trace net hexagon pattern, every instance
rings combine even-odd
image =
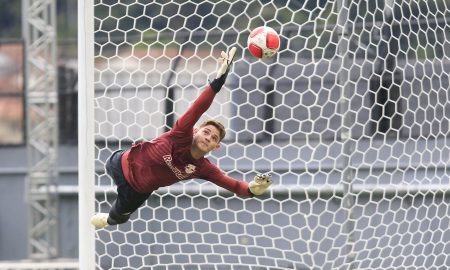
[[[210,156],[211,160],[232,177],[250,181],[257,172],[272,172],[275,183],[267,194],[259,198],[242,199],[200,179],[182,182],[154,193],[145,205],[126,224],[96,231],[96,256],[99,269],[359,269],[400,268],[441,269],[450,265],[449,196],[449,166],[450,154],[449,129],[450,107],[449,85],[450,19],[448,1],[237,1],[120,1],[98,0],[95,4],[95,90],[96,184],[101,191],[97,195],[97,211],[108,211],[115,194],[112,180],[104,173],[104,162],[110,153],[140,140],[149,140],[167,131],[215,75],[219,52],[236,45],[238,55],[226,84],[204,118],[217,118],[226,124],[228,132],[221,149]],[[261,25],[271,26],[281,35],[281,48],[276,57],[263,61],[253,58],[245,47],[248,32]]]

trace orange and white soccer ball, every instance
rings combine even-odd
[[[248,42],[247,40],[249,50],[252,55],[258,58],[270,58],[278,52],[280,45],[280,38],[277,32],[273,28],[265,26],[261,26],[251,31],[248,37]]]

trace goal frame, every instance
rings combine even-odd
[[[356,111],[352,109],[352,100],[355,94],[362,95],[354,92],[356,85],[350,86],[348,82],[354,83],[348,74],[352,70],[348,69],[337,71],[335,88],[339,94],[335,101],[336,113],[340,116],[339,120],[340,128],[332,131],[337,131],[336,142],[342,146],[339,156],[334,157],[335,165],[332,169],[341,176],[339,183],[313,184],[303,184],[309,181],[309,176],[313,179],[317,176],[310,171],[303,174],[308,179],[296,182],[298,185],[286,185],[280,180],[281,184],[272,186],[270,190],[270,196],[287,195],[293,202],[292,196],[301,194],[306,197],[328,195],[324,205],[335,205],[328,201],[336,198],[342,202],[339,210],[346,215],[346,220],[336,222],[336,226],[340,226],[345,242],[341,249],[344,259],[344,263],[351,267],[355,265],[355,247],[358,242],[357,238],[354,234],[355,229],[358,225],[358,215],[355,211],[355,204],[364,210],[367,204],[355,202],[361,195],[367,194],[367,198],[361,197],[371,203],[370,196],[378,196],[392,200],[400,198],[401,202],[409,200],[407,197],[421,196],[442,197],[448,196],[450,189],[445,181],[417,183],[410,185],[403,181],[395,181],[370,183],[365,181],[354,182],[355,176],[358,172],[365,173],[364,169],[371,161],[362,165],[354,160],[361,152],[365,158],[367,153],[355,148],[358,144],[352,133],[352,129],[355,119]],[[79,13],[78,20],[79,83],[78,87],[79,95],[79,216],[79,253],[80,269],[96,269],[96,232],[89,220],[94,213],[96,200],[96,191],[100,191],[95,182],[99,164],[95,162],[96,158],[94,115],[95,102],[94,29],[94,0],[88,0],[78,4]],[[347,31],[346,14],[348,7],[336,13],[339,40],[336,44],[338,58],[347,66],[345,61],[350,61],[346,49],[352,38]],[[170,188],[159,190],[158,197],[168,191],[178,194],[190,194],[196,192],[185,187],[178,190]],[[436,170],[435,175],[438,169],[448,170],[448,161],[443,161],[446,151],[442,153],[441,159],[438,163],[431,161]],[[222,195],[219,191],[201,188],[201,195],[215,194]],[[386,136],[383,142],[393,149],[399,145],[388,141],[396,139]],[[321,162],[316,162],[305,170],[321,170],[316,165],[323,166]],[[417,140],[402,142],[405,149],[412,144],[413,148]],[[400,156],[395,159],[399,162],[403,160],[412,161],[411,157]],[[406,214],[413,206],[404,209],[400,203],[398,207]],[[382,167],[379,162],[374,167],[383,171],[390,168]],[[415,171],[416,164],[410,164],[404,171],[411,169]],[[390,180],[394,179],[397,172],[388,172]],[[345,6],[346,1],[335,1],[339,7]],[[101,192],[109,195],[113,192],[110,188]],[[370,214],[358,213],[370,221]],[[444,136],[445,143],[448,139],[448,129]],[[314,217],[319,218],[321,214],[314,213]],[[420,177],[421,167],[416,170]],[[331,171],[326,171],[326,176],[331,175]],[[374,179],[381,175],[374,173]],[[366,78],[369,88],[371,81]],[[301,178],[301,173],[294,172]],[[426,163],[421,163],[416,166],[422,166]],[[402,171],[400,175],[408,175]],[[363,181],[367,177],[361,176]],[[437,148],[430,147],[432,151]],[[171,72],[176,72],[174,67]],[[323,143],[320,138],[318,143]],[[375,100],[374,104],[379,102]]]
[[[78,108],[78,162],[79,174],[78,178],[79,184],[78,200],[79,212],[79,265],[80,269],[95,269],[95,229],[90,223],[90,217],[94,214],[95,208],[95,174],[94,123],[92,120],[94,116],[94,0],[86,0],[84,1],[78,1],[78,100],[79,103]]]

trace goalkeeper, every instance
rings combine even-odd
[[[146,141],[135,144],[129,149],[116,151],[111,155],[106,163],[106,171],[112,178],[117,186],[117,197],[108,214],[104,213],[97,213],[91,219],[91,223],[98,228],[102,228],[112,225],[121,224],[129,220],[131,214],[135,211],[147,200],[151,193],[161,187],[168,186],[182,180],[194,178],[205,179],[242,197],[249,197],[262,194],[272,183],[270,174],[259,174],[249,183],[226,176],[219,168],[204,157],[208,153],[219,148],[221,140],[225,137],[225,130],[223,125],[215,120],[209,120],[201,124],[198,128],[194,128],[195,124],[212,103],[215,96],[220,90],[225,82],[236,51],[234,46],[228,53],[222,52],[219,61],[221,65],[216,77],[181,117],[176,122],[173,129],[150,141]]]

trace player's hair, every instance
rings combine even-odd
[[[225,136],[226,135],[226,131],[224,125],[220,122],[216,120],[212,119],[210,119],[205,121],[199,126],[202,127],[209,125],[215,126],[219,131],[220,135],[220,140],[218,141],[222,141],[222,140]]]

